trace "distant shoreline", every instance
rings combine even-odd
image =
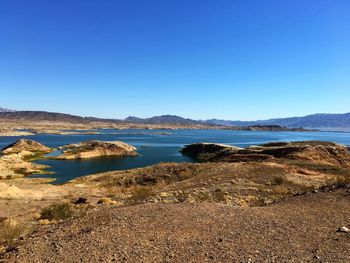
[[[28,128],[35,128],[36,122],[47,123],[52,126],[52,122],[63,124],[68,127],[75,124],[84,129],[88,126],[93,127],[90,129],[98,128],[133,129],[221,129],[244,130],[271,130],[299,131],[310,130],[333,131],[350,132],[350,113],[338,114],[314,114],[301,117],[292,117],[251,121],[236,121],[215,119],[201,120],[196,120],[174,115],[164,115],[142,118],[131,116],[124,119],[101,118],[93,117],[85,117],[57,112],[35,111],[13,111],[0,108],[0,122],[5,124],[17,122],[24,123],[32,122],[34,126]]]
[[[318,130],[312,130],[300,128],[288,128],[275,125],[273,126],[246,126],[238,127],[218,126],[196,125],[189,125],[155,124],[151,125],[127,123],[123,124],[97,123],[87,123],[83,124],[79,123],[70,123],[51,121],[22,121],[24,120],[15,121],[11,120],[11,122],[2,120],[0,120],[1,129],[0,130],[0,136],[28,136],[40,134],[72,135],[77,135],[105,134],[99,130],[107,129],[124,130],[128,129],[133,130],[143,129],[148,130],[180,130],[184,129],[203,130],[221,130],[244,131],[266,131],[279,132],[283,131],[300,132],[314,132]]]

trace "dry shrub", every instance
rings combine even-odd
[[[279,185],[283,184],[285,180],[284,179],[283,177],[279,176],[275,176],[273,179],[272,183],[275,185]]]
[[[219,202],[224,202],[226,201],[227,193],[226,193],[220,189],[216,189],[212,194],[214,201]]]
[[[194,197],[196,201],[203,202],[211,202],[213,200],[212,195],[208,192],[200,192],[196,193],[193,197]]]
[[[132,195],[130,199],[131,203],[142,203],[146,201],[151,197],[155,195],[155,194],[152,187],[146,186],[139,186],[141,187],[137,187],[132,191]]]
[[[182,203],[187,201],[188,197],[188,193],[182,192],[177,192],[176,194],[176,198],[178,202]]]
[[[28,230],[24,225],[20,224],[13,220],[9,219],[7,219],[0,223],[0,245],[1,245],[5,246],[7,250],[15,249],[18,246],[19,242],[19,238],[23,236],[27,233]]]
[[[62,220],[67,219],[73,217],[74,213],[74,210],[70,204],[66,203],[58,203],[60,204],[55,204],[47,207],[42,210],[40,214],[40,218],[42,219],[55,220]]]

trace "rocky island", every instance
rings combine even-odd
[[[29,154],[45,154],[50,152],[54,149],[52,149],[40,143],[33,140],[27,139],[21,139],[7,146],[1,150],[1,153],[6,154],[18,154],[22,153]]]
[[[136,148],[126,143],[118,141],[107,142],[101,141],[86,141],[77,144],[73,144],[65,145],[58,148],[62,150],[63,154],[61,155],[50,157],[52,159],[64,160],[79,159],[84,159],[100,157],[107,156],[133,156],[137,155]]]
[[[196,143],[185,146],[181,151],[184,154],[196,158],[201,161],[230,162],[247,162],[268,161],[275,162],[278,160],[290,160],[299,161],[304,160],[307,162],[314,162],[331,165],[350,166],[350,158],[347,146],[345,146],[330,142],[312,141],[304,141],[302,142],[276,142],[242,148],[222,144],[208,143]]]

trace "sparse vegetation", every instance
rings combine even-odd
[[[176,195],[176,200],[181,203],[186,202],[186,201],[188,198],[188,193],[187,193],[183,191],[179,191],[181,192],[177,192]]]
[[[74,209],[73,208],[70,204],[66,203],[58,203],[60,204],[55,204],[45,208],[41,211],[40,216],[41,219],[56,220],[62,220],[67,219],[73,217],[74,213]]]
[[[27,233],[28,230],[24,225],[20,224],[13,220],[9,219],[7,219],[0,223],[0,246],[5,246],[6,250],[10,250],[14,249],[18,246],[19,242],[19,238]]]
[[[279,185],[283,184],[285,180],[284,179],[283,177],[279,176],[275,176],[273,179],[273,184],[278,185]]]
[[[141,203],[145,201],[149,198],[155,195],[155,194],[152,187],[148,186],[139,186],[141,187],[137,187],[132,191],[132,195],[130,199],[131,203],[137,204],[135,203]]]
[[[227,201],[226,200],[228,195],[228,193],[227,193],[222,190],[218,188],[219,189],[216,189],[213,193],[213,197],[214,201],[222,203]]]
[[[199,192],[192,196],[194,197],[196,201],[203,202],[211,202],[213,198],[212,197],[210,193],[206,191],[201,191],[203,192]]]

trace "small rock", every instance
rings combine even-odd
[[[113,199],[110,203],[109,201],[109,205],[114,205],[118,206],[122,205],[122,203],[114,200]]]
[[[51,223],[50,220],[46,219],[41,219],[38,221],[40,225],[47,225]]]
[[[36,220],[40,219],[41,217],[40,213],[33,213],[33,218]]]
[[[98,204],[107,204],[112,202],[112,200],[111,199],[107,197],[104,197],[100,199],[97,203]]]
[[[342,228],[341,226],[338,230],[338,232],[349,233],[350,233],[350,229],[344,226]]]

